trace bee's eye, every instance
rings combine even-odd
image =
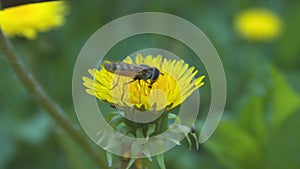
[[[117,68],[116,64],[111,64],[111,69],[115,71]]]
[[[158,69],[157,68],[153,68],[152,73],[151,79],[155,81],[157,80],[160,73]]]

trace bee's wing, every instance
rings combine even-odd
[[[137,73],[143,70],[151,68],[149,66],[142,64],[130,64],[122,62],[119,62],[119,68],[122,70],[128,70],[135,71]]]
[[[133,77],[138,73],[146,68],[150,68],[147,66],[148,67],[138,65],[136,64],[130,64],[123,62],[119,62],[117,63],[118,65],[117,71],[116,69],[115,73],[121,76]]]
[[[151,68],[147,65],[143,64],[137,64],[139,65],[134,65],[138,67],[137,69],[139,69],[139,72],[143,70],[145,70]]]
[[[113,61],[115,62],[106,62],[106,70],[107,70],[118,75],[122,76],[131,77],[135,77],[137,74],[150,68],[149,66],[142,64],[130,64],[123,62],[117,61]],[[105,66],[105,63],[104,64]]]

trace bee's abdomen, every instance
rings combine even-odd
[[[114,63],[105,63],[104,66],[104,68],[108,71],[113,73],[117,70],[118,66],[118,64]]]
[[[135,67],[134,67],[129,64],[128,64],[121,62],[112,62],[110,63],[106,63],[104,64],[104,68],[108,71],[112,73],[114,73],[122,76],[133,77],[136,73]]]

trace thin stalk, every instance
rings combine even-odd
[[[0,29],[0,48],[3,52],[4,55],[7,59],[10,65],[22,83],[31,95],[34,96],[37,102],[40,106],[46,110],[46,111],[57,123],[61,127],[79,144],[94,161],[99,167],[104,168],[108,168],[104,155],[96,152],[95,149],[83,134],[83,133],[75,129],[71,122],[66,118],[64,110],[54,101],[52,100],[43,88],[37,81],[34,77],[31,72],[26,69],[20,58],[14,50],[12,45],[7,37],[3,34]]]

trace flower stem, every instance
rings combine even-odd
[[[13,47],[9,40],[6,37],[0,29],[0,47],[4,55],[7,59],[10,65],[15,72],[22,83],[26,88],[30,94],[31,94],[35,97],[38,104],[45,109],[54,120],[75,140],[79,143],[82,147],[91,157],[98,166],[102,168],[108,168],[106,162],[104,155],[96,152],[90,143],[80,131],[76,130],[71,122],[66,118],[64,110],[55,102],[50,98],[46,92],[33,76],[31,72],[26,69],[19,56],[14,52]]]

